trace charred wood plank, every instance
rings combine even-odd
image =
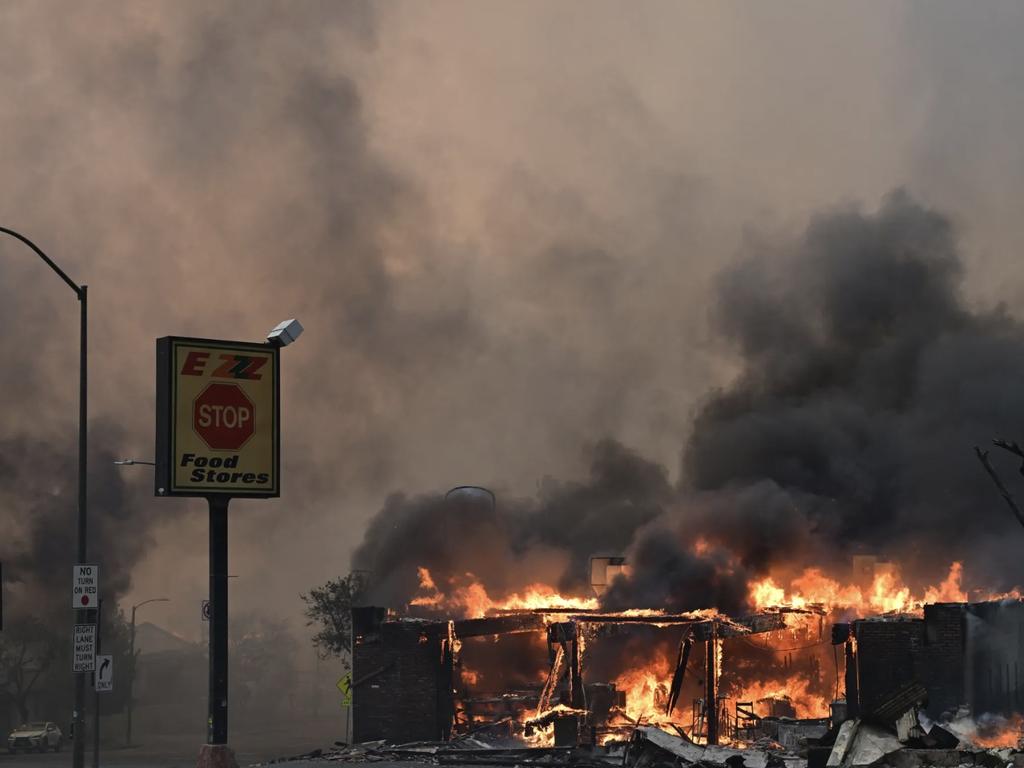
[[[542,615],[529,612],[490,617],[458,620],[454,622],[455,635],[461,639],[491,635],[509,634],[543,630],[548,626]]]
[[[681,689],[689,657],[692,644],[692,640],[688,632],[680,646],[679,654],[670,689],[670,693],[665,714],[670,715],[676,706]]]

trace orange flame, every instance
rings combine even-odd
[[[668,683],[671,678],[672,663],[660,650],[644,663],[633,667],[621,674],[615,681],[616,690],[625,691],[625,716],[633,722],[659,723],[672,721],[665,713],[669,694]]]
[[[966,738],[977,747],[987,748],[1012,747],[1016,748],[1024,735],[1024,716],[1017,713],[1008,718],[998,717],[990,719],[985,715],[976,725],[976,730]]]
[[[788,589],[782,588],[771,575],[748,585],[749,602],[756,608],[761,610],[773,607],[807,608],[811,606],[821,606],[827,612],[851,610],[863,615],[897,612],[917,613],[926,603],[966,601],[967,594],[962,585],[963,571],[961,562],[953,562],[944,580],[939,584],[928,587],[920,595],[914,595],[910,587],[902,581],[898,566],[879,563],[869,587],[864,589],[854,585],[844,585],[824,574],[819,568],[808,568],[790,582]]]
[[[757,681],[744,684],[737,690],[723,691],[723,695],[744,702],[753,702],[755,713],[763,717],[771,715],[770,706],[772,700],[785,700],[791,703],[796,713],[796,718],[814,718],[827,716],[829,709],[829,703],[826,698],[811,691],[809,681],[799,676],[795,676],[783,681]]]
[[[418,571],[421,591],[425,593],[410,601],[410,605],[442,609],[469,618],[482,617],[494,612],[517,610],[562,609],[595,610],[599,605],[597,598],[568,596],[563,595],[548,585],[537,583],[528,586],[524,591],[511,594],[502,599],[493,599],[481,582],[471,573],[464,574],[465,583],[453,585],[445,592],[438,588],[428,569],[420,567]]]

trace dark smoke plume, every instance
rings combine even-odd
[[[628,546],[637,527],[660,515],[673,494],[664,469],[640,457],[614,441],[605,440],[589,449],[590,473],[587,483],[547,481],[536,500],[502,500],[492,509],[489,503],[451,503],[439,495],[410,498],[392,495],[371,523],[353,558],[353,568],[370,571],[370,600],[398,606],[413,598],[419,586],[418,567],[428,568],[442,590],[446,582],[471,572],[499,597],[533,583],[550,583],[580,594],[589,588],[589,556],[603,550],[620,551]]]
[[[8,600],[6,604],[7,620],[16,623],[25,616],[61,627],[67,621],[70,603],[71,564],[77,559],[77,460],[72,441],[50,442],[24,435],[0,439],[0,484],[4,510],[4,534],[0,549]],[[154,519],[137,493],[133,493],[113,462],[117,455],[108,448],[121,440],[121,430],[105,422],[92,424],[96,449],[90,452],[91,470],[89,474],[89,540],[88,561],[100,565],[102,592],[111,603],[129,588],[131,568],[151,544]]]
[[[378,599],[400,604],[416,594],[416,566],[428,567],[439,584],[467,569],[499,595],[540,579],[526,558],[539,550],[555,555],[559,570],[553,584],[586,595],[587,558],[592,554],[626,552],[633,569],[630,578],[619,578],[603,599],[609,607],[719,608],[733,612],[744,608],[747,582],[772,567],[846,566],[852,553],[867,552],[898,561],[910,579],[935,578],[955,559],[964,560],[970,581],[990,587],[1007,587],[1024,576],[1005,543],[1014,523],[1003,514],[970,455],[970,445],[1024,425],[1024,403],[1018,392],[1024,369],[1024,330],[1003,311],[973,311],[961,297],[962,266],[950,220],[897,190],[873,214],[850,208],[817,215],[799,240],[780,247],[754,246],[718,279],[717,325],[743,363],[732,385],[710,394],[695,419],[683,452],[682,481],[672,489],[662,468],[609,440],[596,447],[588,482],[553,485],[534,500],[499,503],[496,513],[451,509],[438,498],[392,499],[375,520],[353,563],[378,575]]]
[[[711,397],[697,418],[683,457],[684,489],[704,493],[760,487],[783,490],[790,502],[772,504],[770,492],[757,505],[762,517],[752,518],[725,511],[703,525],[714,540],[733,543],[745,564],[761,566],[765,557],[807,556],[804,538],[790,534],[800,529],[810,536],[810,558],[817,560],[862,548],[936,573],[957,557],[981,578],[1021,579],[1021,570],[991,557],[1012,526],[994,505],[984,477],[968,459],[970,446],[1024,426],[1024,402],[1014,393],[1024,367],[1024,328],[1002,311],[974,312],[961,297],[962,266],[950,220],[898,191],[888,196],[877,214],[848,210],[815,217],[801,241],[779,255],[752,255],[720,278],[718,312],[721,329],[742,355],[743,369],[733,385]],[[770,547],[749,540],[756,532]]]

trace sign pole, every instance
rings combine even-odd
[[[98,665],[93,671],[94,687],[94,711],[93,768],[100,768],[100,700],[99,687],[97,683],[100,672]],[[96,641],[95,650],[98,657],[102,649],[101,642],[101,631],[102,599],[98,599],[97,604],[95,623],[96,627]]]
[[[226,746],[228,733],[228,510],[230,496],[210,494],[207,498],[209,509],[210,540],[209,567],[209,590],[211,610],[209,640],[209,744]]]
[[[228,747],[228,509],[231,498],[272,498],[280,496],[280,390],[279,349],[295,340],[303,329],[296,320],[286,321],[270,331],[268,344],[170,336],[157,339],[155,491],[158,497],[205,497],[209,511],[209,669],[207,742],[200,750],[198,768],[238,768],[233,752]]]

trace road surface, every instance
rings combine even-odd
[[[146,739],[145,743],[131,748],[105,749],[101,751],[100,766],[114,768],[195,768],[201,744],[200,740],[187,737],[154,737]],[[325,748],[331,745],[323,740],[286,734],[262,734],[240,739],[230,745],[235,749],[240,768],[248,766],[307,753],[317,748]],[[70,768],[72,760],[69,744],[59,753],[21,753],[12,755],[0,750],[0,768]],[[282,768],[304,768],[309,762],[288,762],[282,764]],[[92,767],[92,750],[87,750],[85,766]],[[318,768],[328,768],[341,763],[320,762]]]

